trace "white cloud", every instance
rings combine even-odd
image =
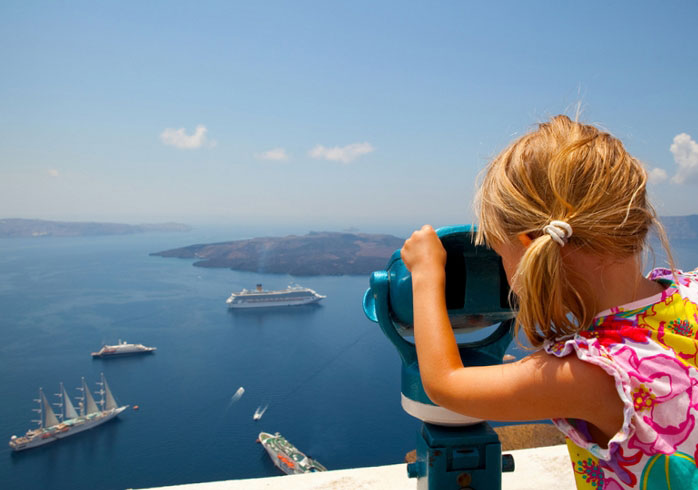
[[[51,177],[58,177],[59,175],[59,171],[56,169],[48,169],[47,172]]]
[[[194,149],[199,148],[207,144],[210,146],[214,146],[216,142],[209,142],[206,137],[207,129],[204,125],[198,125],[192,135],[188,135],[184,128],[177,129],[169,128],[165,129],[160,135],[161,142],[166,145],[174,146],[181,149]]]
[[[649,183],[656,184],[665,181],[668,177],[667,173],[664,169],[660,168],[654,168],[648,171],[648,179]]]
[[[679,167],[676,175],[672,178],[672,182],[680,184],[693,180],[698,180],[698,143],[691,139],[690,135],[686,133],[680,133],[674,137],[670,150],[674,157],[674,160]]]
[[[369,143],[366,142],[362,143],[355,143],[347,145],[343,147],[336,147],[328,148],[321,145],[317,145],[308,152],[310,156],[317,159],[324,159],[332,161],[338,161],[344,163],[348,163],[363,155],[373,152],[376,149]]]
[[[289,157],[284,148],[274,148],[259,154],[255,154],[255,158],[263,160],[280,161],[285,161],[289,159]]]

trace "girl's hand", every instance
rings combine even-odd
[[[413,276],[417,274],[445,274],[446,252],[439,238],[433,228],[429,225],[424,225],[421,229],[414,232],[409,239],[406,240],[401,250],[401,257],[406,266]]]

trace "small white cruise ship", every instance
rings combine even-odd
[[[285,290],[263,290],[262,285],[257,283],[256,289],[252,291],[244,289],[240,292],[232,293],[226,302],[230,308],[249,308],[272,307],[300,305],[315,303],[326,297],[311,289],[295,285],[288,286]]]
[[[103,345],[99,351],[91,353],[92,357],[103,357],[123,355],[129,355],[154,352],[157,348],[153,347],[148,347],[141,344],[130,344],[120,340],[117,345]]]

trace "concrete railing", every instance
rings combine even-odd
[[[503,451],[514,456],[515,472],[502,474],[502,490],[538,490],[543,489],[574,490],[576,486],[566,445],[560,443],[565,440],[555,427],[544,424],[528,424],[495,428],[501,440]],[[405,463],[393,465],[331,471],[315,473],[189,484],[164,487],[168,489],[189,490],[269,490],[273,489],[298,490],[416,490],[417,480],[408,478]]]

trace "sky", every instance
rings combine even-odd
[[[512,140],[556,114],[581,112],[580,120],[602,127],[621,139],[632,154],[645,163],[651,176],[650,192],[660,215],[698,214],[698,38],[696,2],[608,2],[338,1],[54,1],[2,0],[0,14],[0,217],[83,221],[296,224],[317,229],[375,229],[387,224],[439,226],[471,222],[476,177],[485,164]]]

